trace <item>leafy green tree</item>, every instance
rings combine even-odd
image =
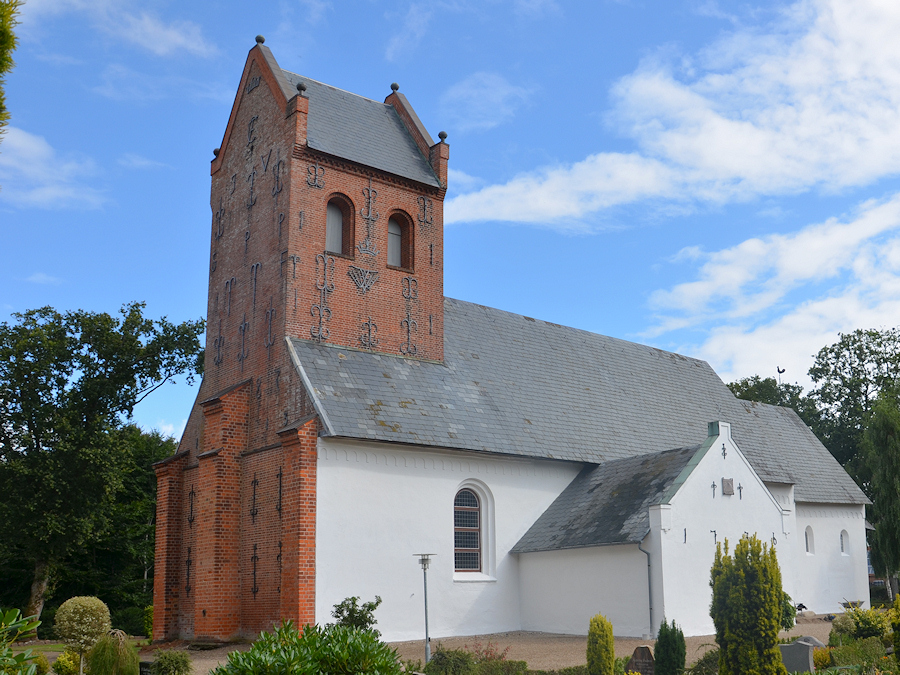
[[[892,388],[900,375],[900,331],[896,329],[877,330],[873,329],[864,330],[860,329],[847,334],[840,334],[838,342],[820,349],[808,374],[816,385],[810,395],[818,404],[823,416],[822,428],[823,442],[835,457],[872,497],[868,484],[871,477],[871,471],[860,451],[862,436],[877,397],[882,390]]]
[[[352,596],[334,605],[332,615],[338,625],[364,630],[370,630],[380,637],[380,632],[374,628],[377,621],[374,616],[374,612],[382,602],[382,598],[376,594],[374,601],[365,602],[360,605],[358,596]]]
[[[143,303],[124,305],[118,318],[105,313],[74,311],[60,313],[48,307],[13,315],[17,322],[0,324],[0,495],[0,539],[4,547],[30,563],[32,578],[26,614],[40,616],[55,565],[71,553],[102,537],[108,531],[118,492],[128,477],[129,453],[119,431],[137,403],[175,375],[202,371],[202,352],[199,341],[203,320],[174,325],[163,318],[155,322],[142,316]]]
[[[870,515],[875,527],[871,540],[873,567],[885,576],[889,593],[891,593],[891,579],[900,569],[900,399],[895,389],[882,391],[874,406],[873,413],[864,433],[862,445],[865,456],[872,473],[870,486],[873,502]]]
[[[12,70],[14,64],[12,54],[17,45],[17,40],[13,30],[17,23],[18,10],[21,4],[20,0],[0,0],[0,139],[10,116],[5,101],[5,75]]]
[[[727,385],[732,392],[737,398],[791,408],[795,410],[802,420],[818,435],[821,431],[822,421],[822,416],[815,400],[803,394],[803,388],[800,384],[780,383],[773,377],[763,378],[755,375],[750,377],[740,379]]]
[[[716,629],[716,641],[719,646],[719,674],[724,675],[787,675],[777,644],[782,615],[783,595],[780,570],[774,548],[763,544],[756,536],[742,537],[735,548],[733,557],[729,555],[727,539],[724,545],[718,544],[711,572],[712,601],[710,611]]]

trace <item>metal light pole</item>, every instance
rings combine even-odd
[[[425,553],[415,554],[413,555],[419,558],[419,562],[423,570],[424,590],[425,624],[425,663],[427,664],[431,658],[430,641],[428,623],[428,609],[427,586],[427,570],[430,565],[431,557],[437,554]]]

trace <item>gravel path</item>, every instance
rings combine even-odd
[[[432,639],[432,646],[439,642],[449,648],[471,647],[477,642],[484,646],[490,642],[500,650],[508,648],[507,658],[526,661],[531,669],[556,669],[585,663],[587,637],[533,632],[519,631],[478,636]],[[228,652],[248,649],[250,645],[240,644],[204,651],[192,651],[195,675],[205,675],[214,667],[225,662]],[[794,636],[811,635],[826,643],[832,624],[823,617],[798,617],[798,625],[791,631],[780,636]],[[713,635],[686,638],[688,666],[714,645]],[[424,660],[424,640],[391,643],[403,659]],[[647,641],[637,638],[615,638],[615,649],[617,657],[630,655],[636,647],[645,644],[653,646],[654,641]],[[144,649],[141,656],[142,660],[149,660],[153,649]],[[185,648],[185,643],[171,643],[172,648]]]

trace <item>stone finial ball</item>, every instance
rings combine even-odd
[[[438,135],[441,142],[445,141],[448,136],[448,134],[444,131],[440,131]]]
[[[307,88],[306,84],[305,83],[301,81],[296,86],[297,91],[301,93],[302,94]]]
[[[260,45],[264,44],[265,40],[264,36],[260,35],[257,35],[255,39],[257,44],[261,44]]]
[[[220,148],[215,148],[213,151],[214,156],[217,157],[219,156],[220,152]]]
[[[395,92],[399,90],[399,84],[395,82],[390,85],[393,92]]]

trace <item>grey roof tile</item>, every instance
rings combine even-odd
[[[333,435],[599,464],[696,444],[706,438],[708,421],[720,420],[732,423],[732,436],[764,481],[794,483],[796,501],[834,503],[866,503],[864,494],[791,409],[737,400],[706,362],[650,347],[452,299],[445,299],[445,360],[443,364],[343,349],[296,339],[291,341],[310,384],[321,393],[328,386],[338,395],[320,395],[318,403]]]
[[[399,115],[393,106],[344,91],[317,81],[283,70],[283,74],[293,89],[301,81],[307,86],[306,95],[309,99],[307,141],[310,148],[439,188],[440,183],[430,164],[420,151]]]

